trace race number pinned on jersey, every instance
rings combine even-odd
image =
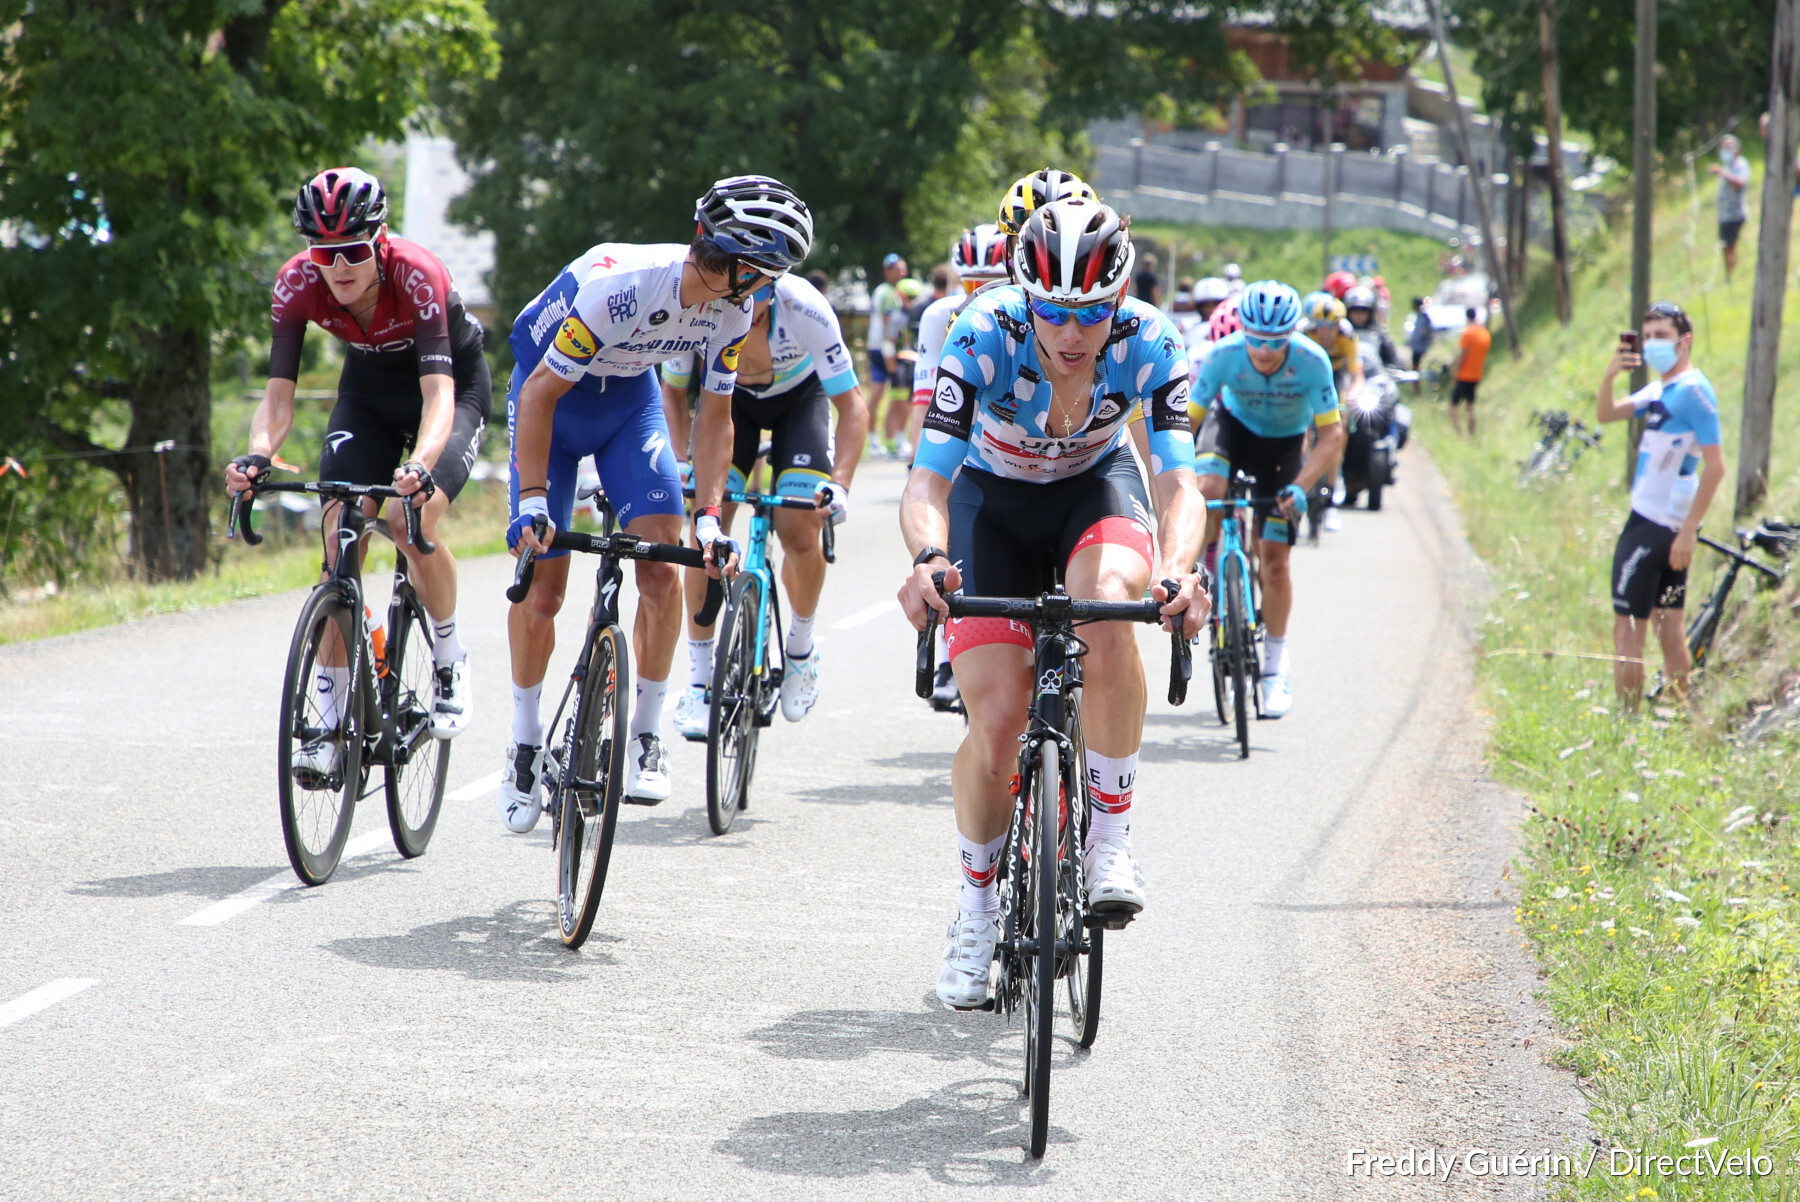
[[[578,316],[570,315],[562,322],[554,343],[555,349],[566,358],[577,363],[587,363],[598,353],[598,340]]]

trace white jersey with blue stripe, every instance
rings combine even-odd
[[[858,386],[857,375],[837,318],[826,298],[808,281],[791,273],[778,277],[768,314],[768,339],[771,379],[754,383],[739,378],[736,385],[759,399],[778,396],[794,389],[816,372],[826,396],[836,396]],[[695,363],[707,353],[706,346],[667,362],[661,370],[664,383],[682,389],[690,383]]]
[[[1088,469],[1125,441],[1128,423],[1141,404],[1149,415],[1152,473],[1193,467],[1193,438],[1186,406],[1190,385],[1185,342],[1170,320],[1155,307],[1130,297],[1123,301],[1097,362],[1089,416],[1079,429],[1057,436],[1048,429],[1053,389],[1042,371],[1025,292],[1015,285],[978,293],[957,316],[940,359],[915,465],[950,479],[964,463],[1004,478],[1044,482],[1072,477]]]
[[[738,353],[750,324],[751,302],[718,300],[684,310],[678,296],[688,248],[682,245],[599,244],[572,262],[518,315],[509,341],[517,363],[529,374],[540,362],[578,389],[598,393],[607,377],[638,376],[662,363],[699,349],[711,353],[703,388],[708,392],[730,394],[734,386]]]
[[[1631,495],[1631,510],[1658,524],[1678,531],[1688,515],[1698,490],[1699,447],[1721,445],[1721,433],[1716,396],[1707,378],[1695,368],[1651,383],[1627,399],[1647,420],[1641,440]]]

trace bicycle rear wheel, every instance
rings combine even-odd
[[[1082,858],[1089,826],[1091,798],[1087,786],[1084,743],[1079,716],[1080,692],[1073,692],[1067,704],[1069,717],[1065,732],[1070,737],[1071,757],[1063,772],[1069,811],[1061,833],[1061,869],[1065,883],[1058,900],[1060,926],[1071,949],[1064,964],[1071,1017],[1079,1047],[1090,1048],[1098,1036],[1103,966],[1103,928],[1084,929],[1084,910],[1080,907]],[[1088,952],[1074,950],[1086,942]]]
[[[630,688],[628,652],[622,630],[615,624],[602,627],[591,646],[568,743],[563,747],[555,788],[561,816],[558,826],[559,921],[562,940],[570,949],[580,948],[591,932],[605,884],[626,775],[627,704]]]
[[[1026,835],[1031,851],[1027,874],[1031,894],[1022,912],[1025,923],[1021,934],[1031,950],[1021,958],[1024,971],[1026,1068],[1025,1091],[1029,1101],[1029,1153],[1041,1159],[1047,1143],[1049,1108],[1049,1077],[1055,1014],[1057,833],[1061,783],[1060,746],[1048,740],[1041,745],[1033,783],[1031,830]]]
[[[757,623],[762,616],[761,580],[755,575],[743,572],[733,582],[720,623],[712,682],[708,742],[707,806],[709,825],[717,836],[726,833],[746,800],[754,767],[759,729],[759,713],[766,676],[756,670]]]
[[[1248,708],[1248,689],[1254,686],[1248,670],[1254,657],[1248,619],[1245,611],[1245,586],[1242,561],[1234,556],[1222,566],[1221,596],[1224,633],[1223,657],[1226,663],[1228,693],[1240,748],[1240,758],[1248,758],[1250,747]]]
[[[398,616],[388,633],[386,666],[378,684],[384,711],[392,724],[393,744],[385,772],[385,790],[389,823],[396,848],[404,858],[420,857],[427,848],[440,813],[451,747],[450,741],[434,739],[432,732],[436,666],[432,651],[431,620],[409,588],[394,613]]]
[[[300,880],[309,885],[322,885],[334,872],[348,838],[363,779],[361,698],[354,672],[336,704],[340,712],[335,721],[327,721],[317,683],[322,652],[331,645],[337,659],[355,659],[359,635],[357,616],[335,584],[315,589],[304,604],[292,638],[285,675],[277,746],[278,796],[283,835],[291,866]],[[338,748],[336,772],[323,774],[294,766],[295,757],[308,743],[335,741]]]

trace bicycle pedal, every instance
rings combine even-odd
[[[1110,912],[1098,913],[1090,912],[1083,916],[1083,925],[1089,929],[1102,928],[1112,931],[1122,930],[1131,923],[1136,916],[1136,912]]]
[[[624,795],[621,800],[625,804],[646,807],[654,807],[662,804],[662,799],[651,799],[639,798],[628,795]]]
[[[949,1006],[954,1011],[963,1013],[982,1012],[994,1012],[997,1008],[997,1003],[994,998],[990,997],[978,1006],[969,1007]]]

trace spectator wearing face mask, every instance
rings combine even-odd
[[[1716,199],[1718,228],[1728,284],[1736,265],[1736,244],[1747,216],[1746,195],[1751,179],[1751,168],[1735,136],[1727,134],[1720,141],[1720,163],[1708,165],[1708,171],[1719,178]]]

